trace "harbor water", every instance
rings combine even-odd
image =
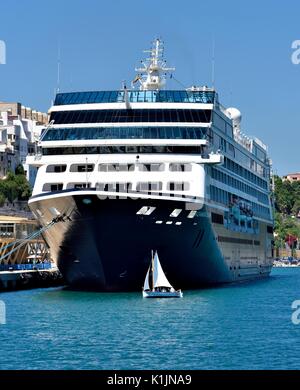
[[[194,291],[184,291],[184,299],[143,299],[141,293],[98,293],[76,292],[60,288],[42,289],[3,293],[0,298],[6,305],[6,324],[0,325],[0,369],[196,369],[300,369],[300,325],[294,325],[291,319],[293,311],[291,307],[293,301],[300,299],[300,268],[275,268],[270,278],[237,286],[230,286]]]

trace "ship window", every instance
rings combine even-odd
[[[130,154],[154,153],[167,154],[171,153],[182,154],[197,154],[197,155],[202,153],[202,147],[200,146],[138,146],[118,146],[114,145],[114,146],[75,147],[49,148],[43,148],[43,155],[63,155],[86,154],[119,154],[132,153]]]
[[[127,146],[126,153],[131,153],[132,155],[132,153],[136,154],[139,153],[139,147],[137,146]]]
[[[169,184],[168,182],[167,189],[170,191],[188,191],[190,188],[190,184],[187,182],[170,182]]]
[[[139,171],[140,171],[144,172],[152,170],[151,169],[151,164],[140,164],[138,165]]]
[[[58,191],[63,189],[63,184],[53,184],[55,185],[51,185],[51,191]]]
[[[136,189],[138,192],[149,191],[161,191],[162,189],[162,182],[141,182],[137,183]]]
[[[192,165],[190,164],[185,164],[171,163],[169,167],[169,168],[171,172],[181,172],[188,171],[188,172],[192,171]]]
[[[215,112],[214,113],[213,118],[213,122],[216,127],[220,130],[225,133],[226,131],[226,123],[224,119]]]
[[[212,221],[213,223],[222,224],[224,223],[224,220],[223,215],[214,213],[211,214]]]
[[[231,125],[226,122],[226,133],[229,137],[233,138],[233,129]]]
[[[98,127],[62,128],[55,128],[49,129],[43,137],[43,141],[73,140],[106,139],[133,139],[137,138],[142,139],[171,139],[175,138],[186,139],[204,139],[208,129],[199,127],[194,128],[176,127],[162,127]],[[92,113],[90,118],[93,124],[94,113]]]
[[[90,110],[72,111],[52,112],[51,115],[50,120],[54,120],[56,124],[83,123],[109,123],[132,122],[195,122],[193,123],[199,122],[208,123],[211,119],[211,110],[171,109],[172,110],[154,109],[133,109],[129,110],[125,109],[116,110]]]
[[[198,211],[192,211],[188,214],[187,218],[192,219],[196,216],[197,212]]]
[[[99,170],[105,172],[115,172],[116,170],[116,165],[114,164],[102,164],[99,166]]]
[[[82,189],[89,188],[91,187],[91,183],[68,183],[67,185],[67,189]]]
[[[210,104],[214,103],[214,98],[215,94],[214,91],[182,91],[170,90],[168,91],[162,90],[160,91],[128,91],[128,97],[130,102],[174,102],[197,103],[205,103]],[[123,102],[125,99],[125,95],[124,91],[96,91],[91,92],[86,92],[60,93],[56,95],[55,105],[80,104],[91,103]]]
[[[58,191],[62,190],[63,188],[63,184],[61,183],[45,183],[43,186],[43,192]]]
[[[129,183],[116,183],[116,192],[127,193],[129,189]]]
[[[139,169],[139,171],[146,171],[155,172],[164,171],[164,164],[160,164],[159,163],[155,164],[140,164],[138,165]]]
[[[119,172],[123,172],[134,171],[134,165],[120,164],[116,164],[114,165],[115,171]]]
[[[58,173],[65,172],[67,167],[64,163],[64,165],[48,165],[46,169],[46,172],[49,173],[54,173],[52,172]]]
[[[123,172],[134,171],[134,165],[120,164],[100,164],[98,168],[99,171],[102,172]]]
[[[72,164],[70,168],[70,172],[92,172],[94,169],[94,164]]]
[[[235,155],[235,150],[233,145],[229,143],[228,144],[228,152],[234,159]]]
[[[150,169],[151,172],[155,172],[164,171],[164,164],[151,164]]]
[[[109,168],[114,166],[111,164],[100,164],[98,168],[99,171],[102,172],[108,172],[112,170],[112,171],[115,169],[111,169]]]
[[[122,172],[127,172],[129,168],[130,167],[126,164],[118,164],[120,165],[116,165],[116,170]]]
[[[114,182],[108,183],[98,182],[100,183],[96,183],[96,188],[98,191],[115,192],[128,193],[126,192],[132,191],[132,183],[120,182]]]

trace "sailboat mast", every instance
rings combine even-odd
[[[154,291],[154,261],[153,250],[151,251],[152,259],[152,291]]]

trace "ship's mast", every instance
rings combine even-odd
[[[143,67],[138,68],[134,69],[139,73],[135,79],[135,81],[140,81],[140,90],[159,90],[163,88],[165,84],[166,80],[166,76],[167,72],[175,71],[175,68],[170,68],[166,67],[166,62],[163,58],[163,43],[160,39],[156,39],[153,43],[152,49],[144,51],[145,52],[150,53],[150,57],[145,60],[147,61],[141,61]]]
[[[154,262],[153,249],[151,252],[152,260],[151,258],[152,272],[152,291],[154,291]]]

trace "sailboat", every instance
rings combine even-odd
[[[153,257],[153,250],[152,255],[151,263],[147,272],[144,284],[143,291],[143,298],[183,298],[183,293],[179,290],[175,290],[169,282],[165,275],[161,265],[159,259],[157,251]]]

